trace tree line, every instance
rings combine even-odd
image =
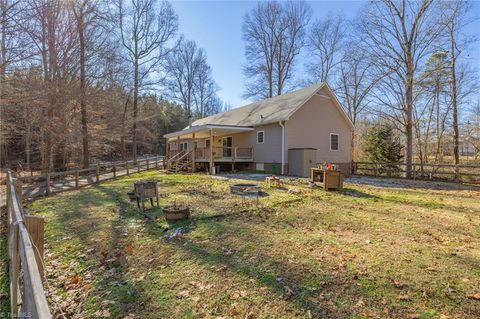
[[[23,164],[23,169],[61,170],[70,165],[87,167],[93,161],[127,158],[137,159],[137,155],[160,152],[164,149],[163,134],[186,127],[189,118],[197,118],[219,112],[226,107],[217,94],[219,87],[214,81],[205,51],[193,41],[184,38],[178,31],[178,18],[169,2],[152,0],[0,0],[0,78],[1,124],[0,157],[3,165]]]
[[[205,50],[179,33],[178,17],[169,2],[153,0],[0,0],[0,85],[1,119],[0,149],[1,165],[23,163],[25,169],[60,170],[69,165],[87,166],[93,161],[130,157],[135,159],[138,155],[164,151],[162,134],[186,127],[190,119],[210,115],[229,108],[217,95],[219,87],[213,78]],[[472,3],[467,1],[401,0],[380,0],[366,3],[357,18],[347,19],[330,13],[326,18],[313,20],[313,11],[308,3],[299,1],[262,1],[243,16],[242,31],[246,60],[244,67],[244,97],[253,100],[276,96],[302,86],[327,81],[334,90],[356,128],[352,136],[354,157],[360,160],[362,139],[368,125],[377,124],[392,126],[400,138],[408,171],[413,161],[442,162],[445,154],[451,153],[453,163],[461,162],[461,145],[468,145],[479,158],[478,74],[472,63],[471,48],[476,40],[465,31],[472,22]]]
[[[246,82],[245,97],[257,99],[279,95],[296,87],[327,81],[334,90],[356,128],[352,140],[354,153],[362,149],[355,145],[366,123],[377,123],[394,127],[404,146],[404,158],[409,171],[414,160],[425,162],[443,162],[445,151],[450,144],[454,164],[460,163],[460,142],[476,148],[476,159],[480,156],[478,152],[478,138],[480,126],[473,124],[475,105],[478,101],[478,77],[469,50],[476,39],[466,34],[465,29],[472,21],[471,15],[472,3],[467,1],[401,0],[382,0],[366,3],[360,14],[352,20],[331,14],[323,19],[312,21],[312,9],[307,2],[259,2],[256,7],[244,16],[242,29],[247,63],[244,68]]]

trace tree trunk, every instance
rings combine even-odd
[[[411,63],[412,62],[408,60],[407,65],[406,93],[406,104],[405,109],[406,123],[405,127],[406,131],[406,156],[405,160],[406,164],[406,177],[410,179],[411,175],[413,158],[413,73]]]
[[[454,138],[453,142],[454,164],[459,165],[459,136],[458,117],[457,94],[456,69],[455,44],[454,29],[450,27],[449,32],[450,30],[451,67],[451,92],[452,106],[453,126]],[[455,169],[455,178],[458,179],[458,166]]]
[[[133,121],[132,142],[132,152],[133,158],[136,162],[137,158],[137,133],[138,103],[138,99],[139,83],[138,74],[139,70],[138,65],[138,60],[135,60],[134,71],[134,82],[133,103]]]
[[[85,60],[85,45],[84,32],[83,17],[83,13],[80,13],[80,16],[77,17],[77,25],[79,37],[79,49],[80,71],[80,97],[81,119],[82,133],[83,155],[83,167],[88,169],[89,165],[89,147],[88,126],[88,122],[86,100],[86,83]]]

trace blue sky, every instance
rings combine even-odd
[[[194,40],[198,45],[206,50],[209,64],[212,66],[214,79],[222,89],[218,93],[222,99],[233,107],[241,106],[249,102],[242,99],[244,77],[242,73],[242,67],[245,63],[244,52],[244,43],[242,39],[241,29],[243,16],[257,4],[253,1],[173,1],[172,4],[179,17],[180,31],[188,39]],[[338,14],[348,19],[356,16],[365,3],[364,1],[317,1],[309,3],[313,10],[313,19],[321,18],[331,14]],[[480,14],[480,2],[475,2],[473,15],[477,16],[477,21],[469,27],[469,33],[480,35],[480,22],[478,18]],[[480,47],[478,43],[472,50],[471,55],[476,62],[476,66],[480,69]]]

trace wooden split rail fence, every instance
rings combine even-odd
[[[7,207],[9,276],[11,311],[11,317],[47,319],[51,317],[43,285],[44,281],[43,256],[43,218],[35,216],[24,215],[21,203],[21,185],[12,175],[12,171],[7,171]]]
[[[437,180],[461,182],[476,183],[480,183],[480,165],[475,165],[459,164],[460,165],[451,164],[413,163],[410,171],[406,170],[406,163],[386,163],[364,162],[355,162],[353,168],[353,173],[357,175],[373,176],[378,177],[405,177],[409,174],[412,179],[433,180]]]
[[[100,163],[88,168],[57,172],[48,173],[39,175],[17,177],[24,185],[24,198],[27,199],[42,196],[48,196],[51,194],[78,188],[120,176],[123,176],[138,172],[156,168],[164,168],[164,156],[156,156],[140,159],[120,162]]]

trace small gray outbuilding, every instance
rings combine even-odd
[[[310,177],[310,171],[312,167],[316,167],[316,161],[317,149],[313,148],[292,148],[288,150],[289,166],[289,171],[290,175],[304,177]]]

